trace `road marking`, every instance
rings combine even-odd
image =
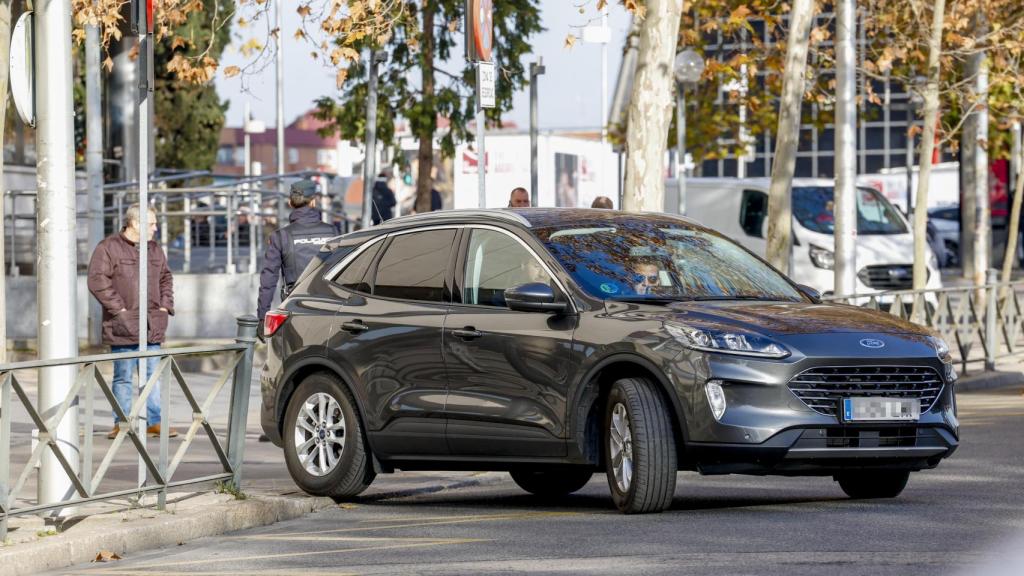
[[[320,530],[313,532],[298,532],[278,534],[274,536],[296,536],[314,534],[322,535],[327,534],[371,531],[441,525],[480,522],[496,520],[514,520],[532,518],[536,518],[583,515],[585,513],[573,512],[529,512],[527,513],[519,513],[495,515],[442,517],[429,518],[425,521],[402,524],[392,524],[330,530]],[[240,540],[251,539],[257,536],[244,536],[236,538]]]

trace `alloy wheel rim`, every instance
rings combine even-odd
[[[619,491],[627,494],[631,486],[634,472],[632,436],[626,407],[621,403],[617,403],[613,408],[609,431],[609,436],[610,455],[614,477]]]
[[[321,477],[330,473],[339,465],[344,449],[347,429],[344,414],[338,401],[329,394],[320,392],[313,394],[303,402],[296,418],[294,429],[294,446],[299,461],[305,471],[314,476]]]

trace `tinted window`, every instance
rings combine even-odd
[[[740,222],[741,226],[748,236],[762,238],[764,221],[767,215],[768,203],[768,197],[766,193],[755,190],[744,190],[741,207],[740,218]]]
[[[835,222],[834,215],[834,187],[794,187],[792,193],[792,207],[794,216],[801,225],[809,230],[825,234],[833,234]],[[857,232],[862,235],[903,234],[908,232],[905,223],[885,197],[872,188],[857,188]]]
[[[536,234],[583,289],[595,297],[605,299],[661,299],[684,300],[750,299],[801,301],[803,297],[781,274],[733,242],[714,232],[675,219],[663,218],[619,218],[590,223],[582,222],[536,230]]]
[[[342,272],[333,279],[334,282],[350,290],[368,293],[371,291],[367,276],[368,271],[383,242],[377,242],[362,252],[344,268]]]
[[[506,306],[504,291],[508,288],[531,282],[551,283],[551,279],[538,260],[514,238],[499,232],[477,229],[472,232],[466,256],[465,275],[462,284],[462,302],[468,304],[486,305],[502,307]]]
[[[398,235],[391,242],[378,264],[373,291],[373,295],[402,299],[441,302],[445,300],[445,282],[452,246],[456,231],[452,230],[436,230]]]

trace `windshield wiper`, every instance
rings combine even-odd
[[[783,298],[768,296],[744,295],[722,295],[720,296],[699,296],[691,298],[691,300],[698,301],[729,301],[736,300],[759,301],[780,301],[784,300]]]
[[[656,296],[648,297],[639,296],[631,297],[627,297],[610,298],[610,301],[632,303],[640,303],[661,304],[691,300],[693,298],[683,297],[660,297]]]

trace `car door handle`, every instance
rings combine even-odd
[[[361,322],[346,322],[341,325],[342,329],[350,333],[355,334],[361,333],[369,330],[369,326]]]
[[[464,340],[471,340],[476,339],[482,337],[484,333],[471,327],[465,327],[467,328],[453,330],[452,334]]]

